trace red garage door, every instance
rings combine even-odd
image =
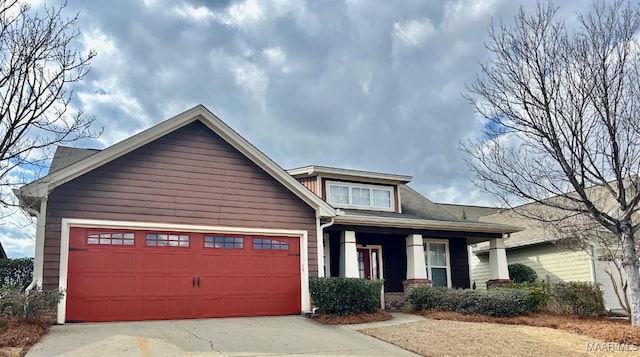
[[[70,233],[66,321],[111,321],[276,315],[299,314],[301,310],[300,249],[299,238],[237,235],[228,234],[72,228]]]

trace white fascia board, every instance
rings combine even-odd
[[[309,176],[316,175],[328,178],[341,179],[361,179],[374,182],[387,183],[407,183],[412,180],[412,176],[394,174],[374,172],[330,167],[310,165],[304,167],[287,170],[289,174],[295,177]]]
[[[150,128],[117,143],[102,150],[89,157],[42,178],[42,182],[35,182],[25,186],[20,189],[23,196],[30,197],[44,197],[52,189],[70,181],[90,171],[116,159],[194,121],[203,113],[204,107],[199,105],[160,123]]]
[[[94,154],[87,158],[71,165],[44,178],[43,182],[37,182],[24,186],[20,190],[20,195],[24,197],[45,197],[49,191],[86,173],[149,143],[190,123],[199,120],[269,174],[306,203],[315,209],[317,217],[335,217],[335,210],[329,205],[310,191],[287,173],[274,162],[223,122],[201,104],[182,113]]]
[[[512,233],[522,230],[522,228],[512,226],[497,224],[491,224],[472,222],[460,222],[412,219],[402,218],[375,217],[367,216],[352,216],[345,215],[335,217],[335,224],[368,225],[372,225],[382,227],[419,229],[435,229],[449,231],[478,232],[485,233]]]
[[[210,118],[204,117],[210,120],[203,121],[206,125],[253,162],[264,170],[287,188],[312,207],[316,208],[318,217],[332,217],[336,216],[335,209],[320,198],[299,182],[267,156],[214,115],[214,114],[205,109]]]
[[[550,238],[537,238],[539,239],[534,239],[526,241],[510,244],[505,240],[505,250],[530,246],[546,243],[553,243],[554,239]],[[479,248],[475,247],[477,248],[472,248],[472,252],[475,254],[480,254],[489,252],[490,248]]]

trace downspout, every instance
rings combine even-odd
[[[37,287],[38,289],[42,287],[43,275],[44,253],[44,244],[46,220],[47,204],[48,195],[40,199],[40,209],[39,211],[32,208],[27,208],[26,211],[36,217],[36,231],[35,244],[34,261],[33,280],[24,291],[28,292]]]
[[[318,269],[318,277],[325,277],[325,272],[326,266],[325,268],[324,253],[324,229],[331,226],[335,223],[335,218],[331,217],[330,221],[324,224],[320,224],[320,219],[318,216],[317,221],[317,230],[318,234],[317,243],[318,241],[317,247],[319,267],[322,262],[322,269]]]

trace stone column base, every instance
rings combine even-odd
[[[486,282],[486,285],[488,289],[490,288],[503,287],[508,285],[512,283],[513,282],[509,279],[491,279]]]
[[[406,294],[410,293],[413,289],[420,287],[431,287],[431,281],[428,279],[408,279],[403,281],[403,289],[405,293]]]

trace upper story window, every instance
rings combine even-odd
[[[327,202],[337,207],[367,209],[390,211],[394,211],[393,191],[393,187],[389,186],[381,186],[331,181],[327,181]]]

